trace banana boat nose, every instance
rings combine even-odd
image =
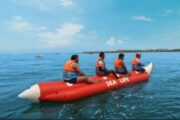
[[[25,99],[29,100],[33,102],[39,102],[40,93],[40,89],[38,84],[36,84],[32,86],[28,89],[27,89],[21,93],[17,96],[18,98]]]
[[[153,67],[153,63],[148,64],[145,68],[144,66],[144,68],[149,75],[150,75]]]

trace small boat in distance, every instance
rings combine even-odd
[[[35,58],[43,58],[45,56],[42,54],[39,54],[35,55]]]

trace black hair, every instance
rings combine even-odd
[[[72,55],[71,58],[71,60],[74,60],[78,58],[78,55]]]
[[[100,57],[104,56],[104,52],[100,52],[99,54],[99,58]]]
[[[141,54],[136,54],[136,57],[141,56]]]
[[[125,57],[124,56],[124,54],[122,52],[120,55],[119,53],[119,58]]]

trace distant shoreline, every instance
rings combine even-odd
[[[93,51],[89,51],[73,52],[35,52],[29,53],[31,52],[25,53],[21,53],[19,52],[15,53],[17,52],[11,53],[0,53],[1,55],[6,54],[14,54],[12,55],[21,54],[34,54],[32,55],[36,54],[34,55],[43,54],[96,54],[101,52],[108,53],[127,53],[142,52],[180,52],[180,48],[178,49],[151,49],[139,50],[141,49],[137,50],[139,49],[133,50],[125,50],[127,49],[121,50],[107,50]]]
[[[85,51],[80,53],[85,54],[94,54],[102,52],[107,53],[126,53],[141,52],[180,52],[180,49],[147,49],[145,50],[111,50],[97,51]]]

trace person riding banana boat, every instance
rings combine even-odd
[[[112,70],[108,70],[106,67],[105,62],[105,56],[104,52],[101,52],[99,55],[99,57],[96,63],[96,75],[99,76],[106,76],[110,74],[111,72],[114,76],[114,77],[118,79],[119,78],[121,78],[115,73],[116,72]]]
[[[137,71],[141,73],[145,72],[145,69],[143,67],[144,65],[140,62],[141,56],[141,54],[139,52],[135,54],[137,55],[133,58],[132,63],[132,70]]]
[[[72,55],[71,58],[71,60],[67,61],[64,66],[64,70],[63,77],[65,82],[72,83],[84,82],[91,83],[96,83],[90,79],[90,78],[85,75],[85,73],[80,70],[78,66],[79,58],[78,60],[78,55]]]
[[[126,65],[124,63],[124,54],[119,54],[118,58],[114,61],[114,64],[115,72],[123,75],[127,77],[131,75],[127,70]]]

